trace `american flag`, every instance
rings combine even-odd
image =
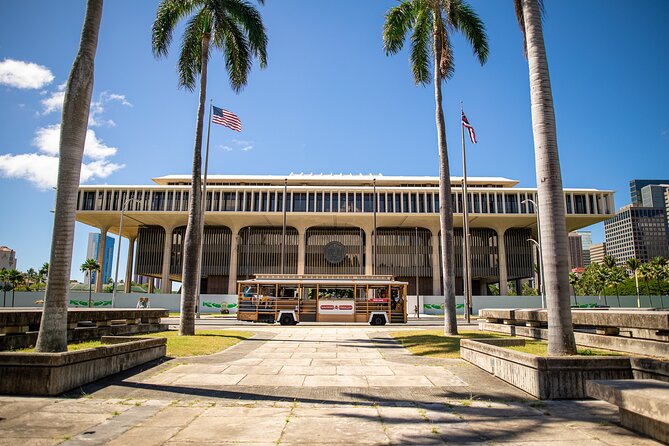
[[[477,141],[475,132],[473,126],[471,126],[467,118],[464,113],[464,111],[462,111],[462,124],[468,131],[470,138],[471,142],[475,144]]]
[[[238,132],[241,132],[242,126],[240,119],[233,113],[223,109],[213,106],[213,112],[212,123],[222,125],[227,127]]]

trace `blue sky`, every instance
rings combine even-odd
[[[212,131],[211,174],[283,174],[291,172],[380,172],[387,175],[438,175],[433,88],[413,85],[406,53],[386,58],[380,40],[385,11],[397,2],[390,0],[342,0],[336,1],[270,0],[260,9],[269,35],[269,64],[266,70],[254,69],[246,89],[236,96],[229,87],[221,54],[213,54],[209,70],[209,98],[240,115],[245,128],[240,135],[219,126]],[[669,178],[669,86],[666,81],[669,64],[669,2],[645,0],[633,5],[623,0],[546,0],[545,32],[555,104],[564,187],[590,187],[616,190],[616,207],[629,203],[628,180],[635,178]],[[3,2],[0,18],[0,62],[10,60],[36,64],[44,68],[22,65],[15,69],[31,79],[31,86],[0,72],[0,157],[0,201],[4,215],[0,222],[0,244],[16,249],[20,270],[38,266],[49,259],[54,191],[48,186],[53,176],[50,159],[61,113],[56,108],[60,85],[66,81],[78,44],[85,5],[83,0],[57,1]],[[190,172],[198,94],[177,89],[175,63],[180,33],[168,59],[155,60],[150,51],[150,29],[158,1],[113,0],[105,2],[96,65],[93,135],[89,134],[88,184],[149,184],[152,177]],[[461,175],[459,144],[459,106],[461,99],[480,142],[468,152],[468,173],[473,176],[503,176],[519,180],[522,186],[535,186],[535,176],[526,63],[511,1],[470,0],[487,26],[490,45],[489,62],[479,67],[465,41],[455,37],[456,73],[443,89],[452,175]],[[77,224],[72,277],[82,279],[78,266],[85,260],[86,238],[91,228]],[[603,240],[602,224],[592,227],[594,242]]]

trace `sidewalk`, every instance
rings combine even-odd
[[[67,398],[0,398],[0,444],[116,444],[120,445],[201,444],[457,444],[503,442],[507,444],[652,445],[659,444],[619,427],[614,406],[594,401],[537,402],[519,390],[462,361],[411,356],[387,335],[398,328],[357,327],[286,327],[254,326],[257,335],[217,355],[175,359],[100,381]]]

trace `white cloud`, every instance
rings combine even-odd
[[[241,146],[245,146],[252,145],[253,143],[253,141],[244,140],[232,139],[232,142],[236,144]]]
[[[133,106],[127,99],[125,95],[104,91],[99,95],[97,100],[93,100],[90,105],[89,121],[89,125],[95,127],[104,126],[115,127],[116,125],[114,121],[110,119],[103,119],[102,116],[105,111],[107,104],[113,101],[118,102],[124,106],[131,107]],[[41,101],[43,109],[42,114],[45,115],[62,110],[65,92],[65,88],[66,84],[62,84],[58,86],[56,91],[49,93],[47,97]]]
[[[55,156],[59,154],[60,131],[60,123],[38,129],[33,140],[33,145],[43,152],[49,155]],[[116,154],[118,150],[117,148],[108,146],[101,141],[97,136],[94,130],[88,128],[87,132],[84,153],[85,156],[94,160],[101,160],[112,156]]]
[[[43,66],[33,63],[20,61],[9,59],[5,59],[0,64],[0,84],[21,89],[39,89],[52,82],[54,77],[50,70]]]
[[[34,153],[27,154],[11,155],[13,154],[0,155],[0,175],[7,178],[20,179],[24,179],[30,182],[41,190],[47,190],[56,186],[57,182],[59,160],[57,156],[53,156]],[[80,182],[84,183],[89,180],[97,178],[105,178],[125,166],[104,160],[99,160],[88,163],[82,163]]]
[[[251,145],[247,146],[246,146],[242,148],[242,151],[249,151],[253,149],[253,146],[249,146]]]
[[[233,148],[229,146],[223,145],[219,145],[218,147],[223,150],[229,152],[233,150]]]

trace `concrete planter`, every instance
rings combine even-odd
[[[20,353],[0,352],[0,394],[41,395],[56,395],[158,358],[165,356],[166,350],[166,338],[105,337],[102,338],[103,346],[84,350],[60,353]]]
[[[540,399],[579,399],[586,398],[586,380],[619,379],[632,379],[633,375],[629,357],[541,357],[504,348],[504,346],[521,346],[525,344],[524,339],[462,339],[461,344],[461,358]]]

